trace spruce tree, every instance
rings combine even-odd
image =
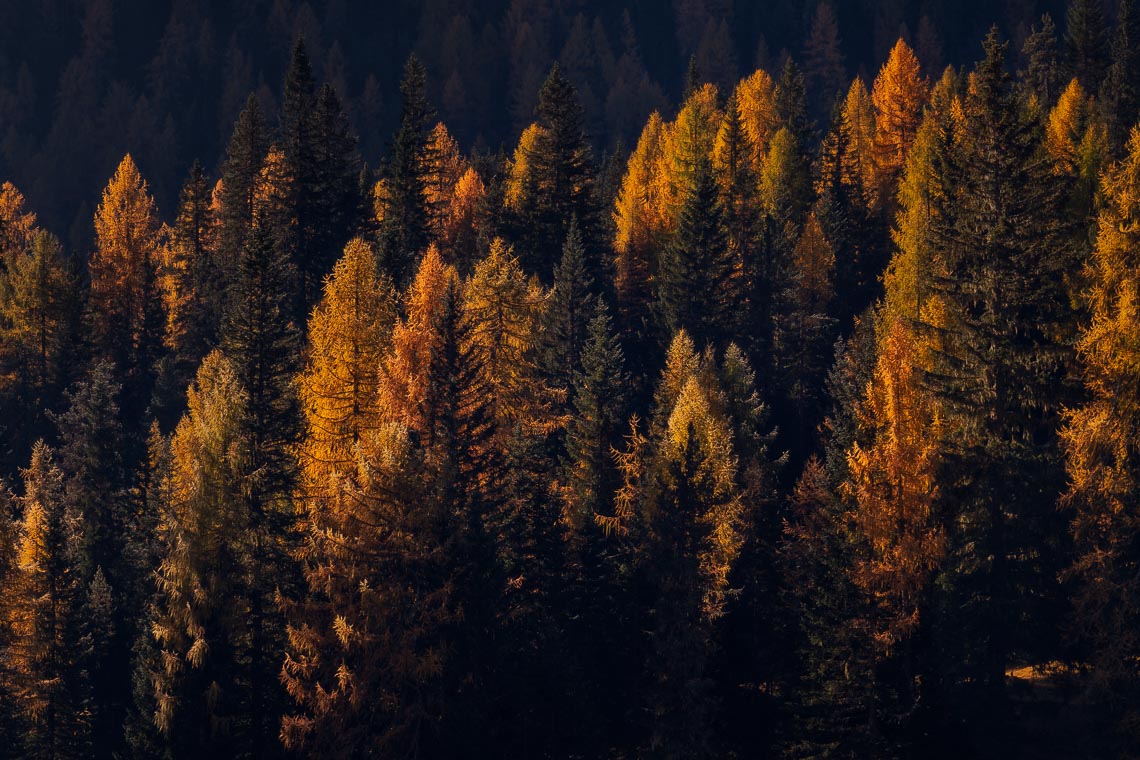
[[[1067,70],[1070,76],[1078,79],[1087,91],[1096,91],[1103,79],[1108,57],[1108,45],[1103,14],[1103,3],[1099,0],[1070,0],[1066,16],[1065,40],[1067,53]]]
[[[1013,652],[1031,646],[1047,657],[1050,630],[1055,630],[1058,598],[1055,578],[1062,553],[1057,513],[1049,507],[1061,490],[1056,417],[1066,398],[1072,322],[1065,280],[1075,267],[1062,207],[1064,184],[1039,157],[1042,131],[1019,104],[1005,67],[1005,47],[994,30],[985,40],[985,59],[978,64],[966,103],[959,143],[943,165],[942,187],[952,188],[945,206],[933,221],[934,292],[941,300],[944,315],[922,327],[934,347],[933,365],[924,375],[945,424],[943,467],[938,477],[945,485],[943,522],[950,527],[935,616],[942,661],[938,687],[943,696],[976,693],[974,707],[996,704],[1003,692],[1006,666]]]
[[[298,568],[293,557],[297,511],[292,499],[298,470],[293,450],[300,434],[300,415],[294,380],[300,358],[299,331],[290,318],[292,267],[284,252],[272,243],[267,226],[256,219],[243,253],[222,333],[221,346],[248,400],[242,411],[241,438],[249,480],[242,487],[241,497],[250,523],[245,527],[254,543],[253,566],[249,602],[250,658],[247,715],[250,721],[250,738],[256,751],[276,747],[275,710],[279,709],[283,695],[279,694],[277,674],[284,633],[276,598],[281,595],[288,599],[298,593]]]
[[[583,109],[574,87],[555,64],[540,90],[535,113],[540,130],[532,148],[526,151],[526,160],[533,175],[534,191],[527,194],[524,206],[520,211],[518,242],[528,257],[524,262],[529,270],[537,273],[544,282],[550,281],[571,221],[576,219],[582,236],[589,270],[596,282],[603,282],[603,271],[599,241],[598,212],[595,206],[594,178],[595,172],[590,145],[585,132]]]
[[[576,221],[572,220],[568,230],[561,258],[554,272],[554,283],[545,312],[543,363],[546,376],[554,388],[570,389],[586,341],[595,301],[594,282],[586,266],[584,245]]]
[[[1110,62],[1099,92],[1099,105],[1102,111],[1113,150],[1118,154],[1125,146],[1131,126],[1136,122],[1140,105],[1140,18],[1132,0],[1121,0],[1118,10],[1115,31],[1112,37]]]
[[[268,149],[266,126],[257,96],[251,93],[234,126],[223,163],[218,215],[219,233],[218,248],[219,266],[225,285],[233,281],[245,242],[253,223],[257,180]]]
[[[720,346],[732,332],[732,322],[738,304],[733,302],[733,267],[719,193],[709,161],[705,158],[698,161],[679,216],[677,231],[663,252],[658,275],[657,302],[659,317],[668,331],[687,330],[700,345],[709,342]]]
[[[1025,69],[1018,72],[1019,78],[1028,92],[1036,96],[1039,105],[1043,107],[1051,106],[1060,91],[1061,84],[1061,67],[1058,58],[1056,28],[1050,15],[1046,13],[1040,18],[1040,29],[1035,25],[1031,26],[1030,33],[1026,36],[1021,53]]]
[[[402,287],[412,276],[417,259],[427,247],[430,212],[427,205],[426,175],[430,161],[429,144],[430,122],[434,115],[426,96],[426,73],[418,59],[413,54],[406,62],[400,86],[402,105],[400,127],[393,141],[392,155],[385,174],[386,183],[381,232],[383,262],[398,287]]]

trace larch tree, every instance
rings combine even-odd
[[[249,400],[232,363],[216,350],[205,358],[188,393],[187,409],[170,442],[170,465],[158,487],[165,498],[158,522],[159,565],[156,572],[157,593],[151,628],[159,652],[145,678],[153,690],[154,723],[175,756],[193,757],[216,752],[239,754],[272,751],[272,744],[258,746],[253,724],[264,717],[250,712],[256,678],[251,671],[257,658],[269,653],[255,651],[249,610],[260,562],[248,500],[242,494],[251,486],[242,428]]]
[[[935,575],[945,554],[945,533],[940,520],[937,482],[939,421],[932,399],[921,385],[922,375],[916,341],[901,320],[892,319],[880,328],[877,365],[858,413],[865,437],[848,451],[849,479],[841,486],[853,506],[850,522],[860,548],[848,570],[853,582],[871,600],[866,628],[880,662],[897,662],[896,682],[891,684],[897,716],[911,716],[923,695],[916,689],[923,673],[922,654],[915,644],[920,627],[928,625]]]
[[[41,230],[32,239],[29,246],[5,259],[5,271],[0,277],[0,332],[3,336],[2,360],[5,404],[11,411],[5,424],[12,455],[20,462],[24,461],[35,439],[43,436],[47,410],[55,407],[60,393],[71,373],[67,360],[68,353],[78,342],[81,299],[76,276],[57,239],[50,233]]]
[[[11,591],[15,602],[12,626],[17,639],[7,654],[11,664],[14,691],[25,727],[23,750],[29,758],[78,758],[91,756],[92,703],[87,672],[93,643],[84,621],[86,588],[81,567],[83,532],[79,517],[65,500],[62,474],[55,464],[51,449],[41,442],[34,447],[29,467],[23,472],[24,494],[21,500],[23,519],[19,530],[17,555],[18,571]]]
[[[887,209],[894,209],[893,199],[896,191],[898,179],[922,117],[922,110],[929,97],[929,81],[922,74],[918,60],[906,42],[900,39],[892,49],[889,57],[876,78],[871,95],[875,108],[875,138],[874,151],[877,183],[877,196]]]
[[[395,321],[396,299],[394,289],[386,275],[378,272],[376,255],[364,240],[356,238],[346,246],[344,255],[326,280],[324,296],[310,317],[306,366],[299,380],[300,401],[305,420],[305,430],[299,450],[302,495],[307,504],[310,521],[319,516],[320,508],[313,500],[322,500],[325,489],[331,488],[337,474],[351,471],[355,465],[357,445],[365,433],[378,425],[377,395],[379,388],[379,367]]]
[[[641,465],[623,467],[626,477],[617,501],[633,503],[638,526],[635,553],[638,571],[644,575],[652,600],[644,614],[649,646],[646,668],[647,688],[648,748],[665,756],[702,756],[713,752],[711,721],[713,711],[708,668],[717,646],[714,624],[723,615],[729,587],[728,579],[740,551],[743,507],[735,484],[737,460],[733,450],[731,426],[718,405],[719,385],[692,355],[690,339],[681,331],[674,340],[653,415],[656,429]]]
[[[37,215],[28,209],[25,197],[12,183],[5,181],[0,186],[0,259],[6,267],[12,257],[24,251],[31,242],[38,230]]]
[[[622,331],[638,344],[651,333],[652,279],[656,271],[657,257],[665,229],[660,179],[662,156],[662,142],[667,126],[655,111],[649,118],[628,161],[626,170],[612,213],[615,228],[614,249],[614,285],[617,314]]]
[[[96,247],[89,260],[91,329],[99,353],[112,360],[127,379],[128,397],[126,405],[133,414],[140,413],[149,400],[152,371],[161,347],[162,304],[158,281],[160,243],[157,213],[146,183],[129,153],[122,161],[103,193],[103,199],[95,215]]]
[[[1136,537],[1140,532],[1135,509],[1138,462],[1135,440],[1140,418],[1133,391],[1137,382],[1136,340],[1140,330],[1135,308],[1138,298],[1135,260],[1137,205],[1140,189],[1140,132],[1133,128],[1126,157],[1108,172],[1105,183],[1106,207],[1100,212],[1096,245],[1088,264],[1091,321],[1081,332],[1078,343],[1080,375],[1088,400],[1068,411],[1063,434],[1070,485],[1064,501],[1069,510],[1076,554],[1068,575],[1076,581],[1074,632],[1089,647],[1095,693],[1102,696],[1117,688],[1134,695],[1140,676],[1136,669],[1140,613],[1133,590],[1136,585]]]

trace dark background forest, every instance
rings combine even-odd
[[[431,101],[465,151],[508,149],[531,119],[539,88],[552,63],[559,59],[581,96],[596,150],[631,149],[648,114],[678,101],[691,54],[708,79],[724,87],[759,66],[777,72],[784,56],[799,56],[809,34],[814,4],[798,2],[557,2],[347,2],[157,2],[21,0],[0,7],[0,166],[51,228],[72,247],[90,246],[95,197],[123,154],[130,150],[150,183],[161,209],[172,209],[186,167],[194,160],[216,167],[247,94],[256,92],[266,113],[275,113],[293,41],[305,38],[318,81],[333,82],[346,105],[365,160],[375,168],[382,161],[399,116],[398,71],[413,50],[425,64]],[[846,0],[835,4],[846,72],[870,80],[900,34],[912,43],[929,72],[975,60],[978,40],[997,22],[1017,48],[1043,12],[1063,19],[1063,1]]]
[[[653,2],[155,2],[32,0],[0,4],[0,756],[37,758],[492,757],[579,758],[1140,757],[1140,13],[1132,0]]]

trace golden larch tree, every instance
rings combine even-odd
[[[875,109],[875,162],[878,179],[878,196],[885,207],[892,208],[896,183],[922,118],[922,110],[929,97],[929,80],[922,75],[918,59],[905,41],[899,38],[875,80],[871,96]]]

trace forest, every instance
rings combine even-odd
[[[351,31],[371,11],[348,2],[152,3],[132,16],[130,0],[27,0],[0,9],[0,758],[74,758],[1113,758],[1140,757],[1140,10],[1132,0],[949,2],[630,2],[626,8],[581,0],[392,2],[389,28]]]

